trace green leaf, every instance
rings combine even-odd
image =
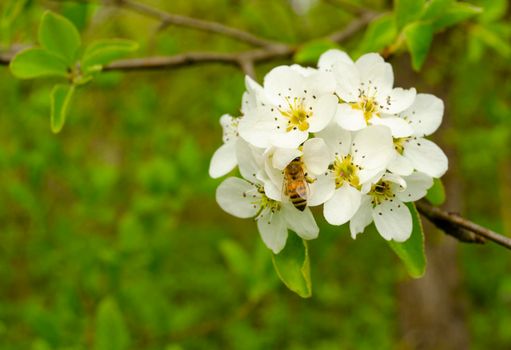
[[[421,20],[432,20],[437,18],[443,14],[447,8],[450,8],[454,0],[429,0],[425,5],[422,13]]]
[[[96,315],[95,327],[94,350],[121,350],[129,348],[129,335],[121,313],[115,301],[110,298],[105,298],[99,305]]]
[[[81,44],[81,39],[78,31],[71,21],[62,16],[56,14],[47,10],[43,15],[39,29],[38,35],[41,46],[51,52],[62,57],[69,64],[73,64],[76,57],[76,54]]]
[[[399,30],[409,23],[414,21],[419,18],[422,12],[424,5],[424,0],[394,0],[394,6],[395,18],[398,31]]]
[[[446,198],[445,191],[442,181],[439,179],[435,178],[433,184],[433,185],[428,191],[426,195],[426,199],[432,203],[432,204],[437,206],[442,205],[445,201]]]
[[[411,211],[413,223],[413,230],[411,236],[407,241],[400,243],[393,241],[389,241],[388,243],[393,250],[404,263],[409,275],[414,278],[419,278],[424,275],[426,266],[426,260],[424,246],[424,236],[422,226],[419,215],[413,203],[406,203],[407,206]]]
[[[13,59],[10,64],[10,70],[14,76],[20,79],[29,79],[46,76],[50,76],[67,77],[67,65],[61,58],[43,49],[37,48],[29,48],[18,53]]]
[[[118,59],[133,51],[137,50],[139,46],[136,42],[130,40],[120,39],[102,39],[94,42],[87,46],[82,61],[82,67],[86,70],[94,66],[107,64],[116,59]]]
[[[330,49],[339,48],[339,45],[329,40],[317,40],[306,43],[300,47],[294,56],[294,62],[301,64],[316,63],[320,56],[326,51]]]
[[[451,5],[445,8],[441,12],[433,21],[433,28],[434,32],[435,32],[464,21],[483,12],[481,8],[467,3],[457,2],[453,2]]]
[[[472,30],[472,35],[477,38],[483,43],[494,50],[498,53],[505,58],[511,57],[511,46],[506,37],[506,35],[498,25],[498,24],[491,25],[490,23],[486,25],[475,25]]]
[[[407,45],[412,57],[412,64],[413,68],[417,71],[421,68],[424,63],[428,53],[433,37],[433,29],[430,23],[424,22],[415,22],[406,26],[403,31]]]
[[[62,128],[65,122],[66,117],[69,104],[72,97],[75,89],[75,85],[68,85],[58,84],[52,89],[51,96],[51,128],[54,133],[58,133]]]
[[[366,30],[365,34],[356,50],[356,57],[367,52],[376,52],[393,43],[398,33],[396,27],[396,23],[392,14],[384,14],[371,22]]]
[[[278,254],[273,254],[273,264],[278,276],[288,288],[303,298],[309,298],[312,294],[312,288],[310,274],[310,263],[307,242],[298,237],[295,233],[291,232],[287,240],[285,248]]]

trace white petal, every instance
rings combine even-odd
[[[296,148],[306,140],[308,136],[308,131],[292,130],[288,132],[285,131],[273,134],[271,138],[271,144],[276,147],[287,148]]]
[[[273,153],[272,158],[272,163],[273,167],[277,169],[282,170],[294,159],[301,156],[302,152],[298,149],[288,148],[276,148]]]
[[[335,181],[329,172],[327,175],[323,174],[317,177],[315,181],[311,184],[309,186],[310,191],[308,200],[307,205],[311,207],[319,205],[324,203],[331,198],[334,192],[335,188]]]
[[[359,109],[353,108],[348,104],[339,104],[336,112],[335,119],[337,121],[338,125],[345,129],[350,131],[354,131],[362,129],[366,127],[367,125],[364,115],[363,111]]]
[[[324,215],[326,220],[333,225],[341,225],[349,221],[356,213],[360,206],[362,195],[358,190],[348,184],[344,184],[334,192],[333,196],[324,205]]]
[[[303,145],[303,161],[307,169],[307,172],[317,175],[324,173],[327,169],[332,159],[328,148],[325,142],[320,138],[313,138],[306,141]]]
[[[302,238],[306,240],[316,239],[319,233],[319,228],[316,223],[311,211],[307,208],[302,212],[297,209],[291,205],[283,205],[282,211],[286,218],[287,224],[290,229],[294,231]]]
[[[361,56],[355,63],[360,75],[360,81],[365,84],[362,87],[368,95],[381,94],[386,94],[391,91],[394,81],[392,67],[389,63],[386,63],[380,55],[375,53],[371,53]]]
[[[362,199],[358,210],[350,221],[350,230],[352,238],[355,239],[358,234],[363,232],[368,225],[372,222],[372,213],[371,200],[370,196],[365,195]]]
[[[312,96],[314,95],[318,98],[326,94],[333,96],[334,91],[336,87],[336,81],[334,77],[331,73],[320,71],[316,71],[313,73],[308,75],[304,80],[304,88],[307,99],[313,98]]]
[[[351,153],[353,156],[354,163],[359,165],[364,168],[373,169],[385,167],[394,157],[394,149],[392,136],[390,130],[384,126],[369,126],[356,134],[353,140]]]
[[[304,78],[300,73],[288,66],[279,66],[272,69],[264,78],[264,90],[267,95],[271,97],[272,101],[277,104],[280,103],[284,104],[287,103],[285,98],[288,96],[293,97],[304,97]]]
[[[362,185],[362,189],[363,187],[362,193],[367,193],[370,189],[370,185],[378,182],[379,180],[385,172],[387,170],[384,168],[377,168],[371,169],[365,168],[361,170],[359,170],[358,174],[359,180]],[[369,187],[366,186],[369,185]]]
[[[265,194],[268,198],[278,201],[282,201],[282,186],[283,182],[282,181],[278,183],[274,182],[269,179],[265,179],[265,181],[263,181]]]
[[[236,142],[236,148],[235,152],[241,175],[246,179],[252,182],[256,182],[256,176],[262,167],[263,163],[262,154],[262,149],[258,149],[252,146],[242,139],[238,139]]]
[[[433,181],[432,177],[420,172],[414,172],[412,175],[403,178],[406,182],[407,186],[405,190],[401,192],[396,192],[396,197],[400,200],[404,202],[408,202],[415,201],[425,196],[429,188],[433,185]]]
[[[442,100],[435,96],[430,94],[418,94],[413,104],[406,110],[400,114],[401,117],[405,117],[410,121],[414,131],[413,135],[421,137],[424,136],[429,135],[436,131],[441,124],[444,111],[444,104]]]
[[[261,196],[253,185],[242,179],[234,177],[229,177],[219,185],[216,191],[216,199],[221,208],[228,213],[239,218],[247,218],[255,216],[260,207],[260,198]]]
[[[318,61],[318,68],[323,70],[332,69],[333,65],[334,65],[338,62],[343,62],[349,64],[353,62],[349,56],[343,51],[336,49],[330,49],[321,55]]]
[[[257,111],[251,111],[250,113],[245,115],[240,121],[238,127],[238,131],[241,137],[249,143],[256,147],[265,148],[270,146],[270,141],[275,129],[275,121],[266,115]]]
[[[419,138],[415,139],[410,139],[404,146],[403,156],[410,160],[415,168],[417,170],[433,177],[438,178],[442,176],[447,171],[448,165],[448,159],[444,153],[435,143],[423,138]]]
[[[403,176],[406,176],[411,175],[414,169],[412,163],[406,158],[397,152],[395,152],[395,158],[391,161],[387,167],[389,171],[390,171],[395,174]]]
[[[266,246],[270,249],[277,255],[284,247],[286,243],[288,232],[285,218],[282,212],[271,213],[268,209],[264,214],[259,217],[257,221],[257,225],[262,239]]]
[[[316,98],[318,99],[313,99],[309,106],[312,108],[313,114],[308,120],[309,124],[309,132],[318,132],[325,128],[332,120],[337,110],[337,98],[333,94],[329,94]]]
[[[378,103],[383,106],[382,113],[391,114],[395,114],[399,113],[403,111],[412,105],[416,96],[416,90],[413,88],[410,89],[394,88],[390,93],[377,96]]]
[[[328,147],[330,152],[332,156],[335,154],[343,157],[347,155],[350,151],[351,147],[351,132],[348,131],[342,128],[335,122],[334,122],[320,132],[314,135],[323,139]]]
[[[396,185],[394,188],[399,191],[403,191],[406,189],[407,185],[406,181],[400,176],[396,174],[386,172],[382,177],[382,180],[389,182],[391,182]]]
[[[354,63],[342,62],[338,61],[333,67],[332,72],[337,82],[336,93],[344,102],[356,102],[358,99],[360,83],[360,77],[357,69]]]
[[[217,178],[227,174],[237,165],[235,142],[228,142],[215,151],[211,160],[209,170],[209,175],[213,178]]]
[[[397,138],[405,137],[409,136],[413,134],[414,130],[410,124],[405,120],[401,118],[397,117],[385,117],[379,118],[374,116],[370,121],[371,124],[376,125],[383,125],[388,127],[391,131],[393,136]]]
[[[387,200],[376,206],[373,210],[372,214],[375,225],[378,231],[383,238],[387,240],[394,240],[398,242],[406,241],[410,236],[412,232],[412,217],[408,207],[398,200],[391,201]]]

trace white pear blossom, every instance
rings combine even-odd
[[[328,223],[339,226],[348,222],[353,239],[373,222],[383,239],[403,242],[409,238],[413,229],[412,215],[406,204],[424,197],[436,178],[444,175],[448,165],[447,157],[437,145],[425,138],[437,130],[442,120],[444,109],[443,101],[430,94],[417,94],[414,88],[406,89],[394,88],[394,74],[391,66],[377,53],[366,54],[354,61],[342,50],[329,50],[320,57],[317,69],[298,65],[276,67],[265,76],[263,86],[246,76],[240,117],[235,118],[227,114],[220,118],[223,134],[223,144],[213,155],[209,169],[210,177],[217,178],[225,175],[237,167],[241,177],[229,177],[220,184],[216,193],[217,202],[224,211],[240,218],[254,218],[263,241],[276,255],[284,248],[289,230],[306,240],[318,238],[319,230],[310,207],[323,205],[323,214]],[[300,187],[300,198],[296,189]]]
[[[393,157],[393,148],[391,132],[386,126],[370,126],[358,132],[352,137],[351,133],[336,125],[332,126],[317,135],[324,138],[328,145],[331,153],[332,164],[327,171],[326,175],[330,182],[335,188],[334,195],[324,203],[324,216],[329,223],[335,225],[342,225],[351,219],[360,206],[363,186],[378,180]]]
[[[331,75],[321,71],[301,69],[291,66],[280,66],[275,68],[266,75],[263,87],[254,87],[257,104],[256,108],[247,108],[245,115],[239,126],[240,135],[248,142],[257,147],[266,148],[272,146],[284,148],[296,148],[308,138],[310,132],[319,132],[329,124],[333,117],[337,106],[337,100],[333,93],[335,82]]]
[[[260,183],[252,183],[243,179],[235,177],[229,177],[221,183],[216,192],[216,198],[218,203],[223,210],[232,215],[241,218],[249,218],[254,217],[257,222],[257,226],[262,239],[266,246],[272,250],[275,254],[279,253],[284,247],[288,236],[288,228],[297,233],[302,238],[308,240],[316,238],[319,232],[319,229],[309,208],[306,208],[303,212],[296,209],[289,203],[285,203],[271,199],[265,194],[263,185]]]
[[[432,177],[439,178],[445,173],[448,167],[448,159],[442,150],[434,143],[424,138],[424,136],[428,136],[437,130],[441,123],[444,110],[444,106],[443,101],[431,94],[418,94],[413,104],[407,109],[399,114],[398,116],[409,123],[413,130],[413,132],[409,137],[394,138],[396,157],[393,162],[389,165],[389,170],[398,175],[410,175],[415,169]]]
[[[282,197],[284,182],[284,171],[291,161],[299,158],[304,170],[306,181],[308,181],[309,194],[307,200],[307,206],[311,207],[320,205],[330,198],[334,191],[335,187],[334,183],[327,178],[324,173],[328,168],[331,161],[331,156],[328,148],[323,139],[319,138],[312,138],[304,142],[303,146],[297,149],[272,147],[267,150],[264,155],[264,166],[266,178],[260,178],[264,183],[264,187],[266,192],[270,198],[277,199],[288,202],[289,198]]]
[[[217,178],[225,175],[231,171],[237,166],[236,151],[236,146],[239,138],[238,131],[238,125],[240,118],[235,118],[228,114],[221,115],[220,121],[223,131],[223,145],[215,151],[211,160],[209,170],[209,175],[213,178]]]
[[[410,236],[412,232],[412,218],[409,208],[403,203],[415,201],[425,196],[427,190],[432,186],[433,182],[432,178],[425,174],[418,172],[414,172],[410,176],[402,177],[389,173],[384,174],[378,183],[372,185],[361,201],[360,207],[350,222],[350,229],[352,237],[356,238],[357,234],[361,233],[373,220],[377,230],[385,240],[394,240],[398,242],[406,241]]]
[[[322,55],[318,64],[320,70],[331,73],[336,78],[336,86],[335,91],[338,97],[339,101],[335,119],[340,126],[347,130],[355,131],[362,129],[368,125],[387,125],[392,131],[393,136],[398,137],[410,136],[412,132],[411,127],[404,120],[392,115],[403,111],[413,103],[416,93],[414,88],[406,90],[401,88],[393,88],[394,80],[393,71],[391,65],[385,62],[379,54],[371,53],[363,55],[355,62],[346,54],[338,50],[329,50]]]

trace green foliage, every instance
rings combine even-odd
[[[64,17],[48,11],[43,14],[39,28],[38,37],[40,45],[49,52],[59,56],[69,65],[73,64],[76,58],[77,52],[81,45],[81,40],[80,35],[74,24]]]
[[[426,198],[428,200],[434,205],[438,206],[442,205],[445,201],[446,197],[445,190],[443,185],[442,180],[434,178],[433,186],[429,189],[427,193]]]
[[[294,55],[293,60],[297,63],[305,65],[315,65],[321,55],[326,51],[330,49],[339,48],[339,45],[331,41],[327,40],[316,40],[303,44]]]
[[[102,300],[97,309],[95,329],[94,340],[94,350],[121,350],[128,349],[130,340],[122,315],[115,301],[111,298],[107,298]]]
[[[393,250],[403,262],[410,276],[414,278],[419,278],[423,276],[426,270],[426,261],[424,243],[424,236],[423,229],[419,213],[417,211],[413,203],[405,203],[411,212],[413,224],[413,229],[411,237],[407,241],[400,243],[401,242],[389,241],[388,243]]]
[[[424,0],[395,0],[394,3],[395,18],[398,31],[405,27],[408,23],[412,22],[419,18],[423,9],[424,5]]]
[[[419,71],[424,63],[426,58],[433,39],[433,28],[430,23],[422,22],[415,22],[406,26],[403,31],[408,48],[412,57],[412,66],[414,70]]]
[[[273,254],[273,263],[276,271],[279,277],[288,288],[303,298],[309,298],[312,294],[312,286],[310,274],[310,261],[307,242],[299,237],[292,231],[287,240],[285,248],[278,254]]]
[[[123,57],[127,54],[137,50],[139,45],[134,41],[122,39],[101,39],[103,40],[98,40],[89,44],[85,50],[81,63],[84,70],[89,71],[94,70],[94,66],[102,66],[112,61]]]
[[[67,65],[59,56],[40,48],[29,48],[18,53],[13,59],[10,64],[10,68],[13,75],[20,79],[30,79],[42,77],[49,77],[53,76],[58,77],[67,77],[68,74],[67,69]]]
[[[74,93],[75,87],[74,85],[65,85],[59,84],[54,86],[51,93],[51,128],[54,133],[58,133],[62,128],[65,122],[66,117],[70,101]]]
[[[368,26],[363,38],[356,51],[358,56],[368,52],[380,51],[394,42],[398,33],[395,23],[395,16],[389,13],[380,16],[371,22]]]

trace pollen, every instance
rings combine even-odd
[[[379,182],[373,185],[372,185],[371,189],[368,194],[372,196],[372,202],[373,206],[381,204],[384,200],[391,200],[391,202],[394,195],[392,191],[390,183],[388,181],[380,180]]]
[[[285,117],[288,121],[286,129],[287,132],[294,130],[307,131],[309,128],[309,124],[308,119],[313,115],[312,111],[308,111],[304,105],[303,99],[295,98],[291,102],[289,98],[285,98],[288,104],[287,110],[280,110],[281,115]]]
[[[374,116],[372,115],[380,116],[379,108],[378,104],[374,98],[373,97],[369,97],[365,96],[367,95],[361,94],[358,102],[350,103],[351,107],[355,109],[358,109],[363,111],[366,122],[370,122],[368,121]]]
[[[406,137],[402,138],[394,138],[393,144],[394,142],[394,148],[398,153],[402,155],[404,151],[404,146],[407,141],[408,143],[409,137]]]
[[[356,188],[360,188],[360,182],[358,176],[358,170],[357,166],[353,164],[352,160],[351,155],[348,155],[344,157],[336,157],[336,158],[333,164],[333,171],[335,179],[336,188],[340,188],[345,182]]]

